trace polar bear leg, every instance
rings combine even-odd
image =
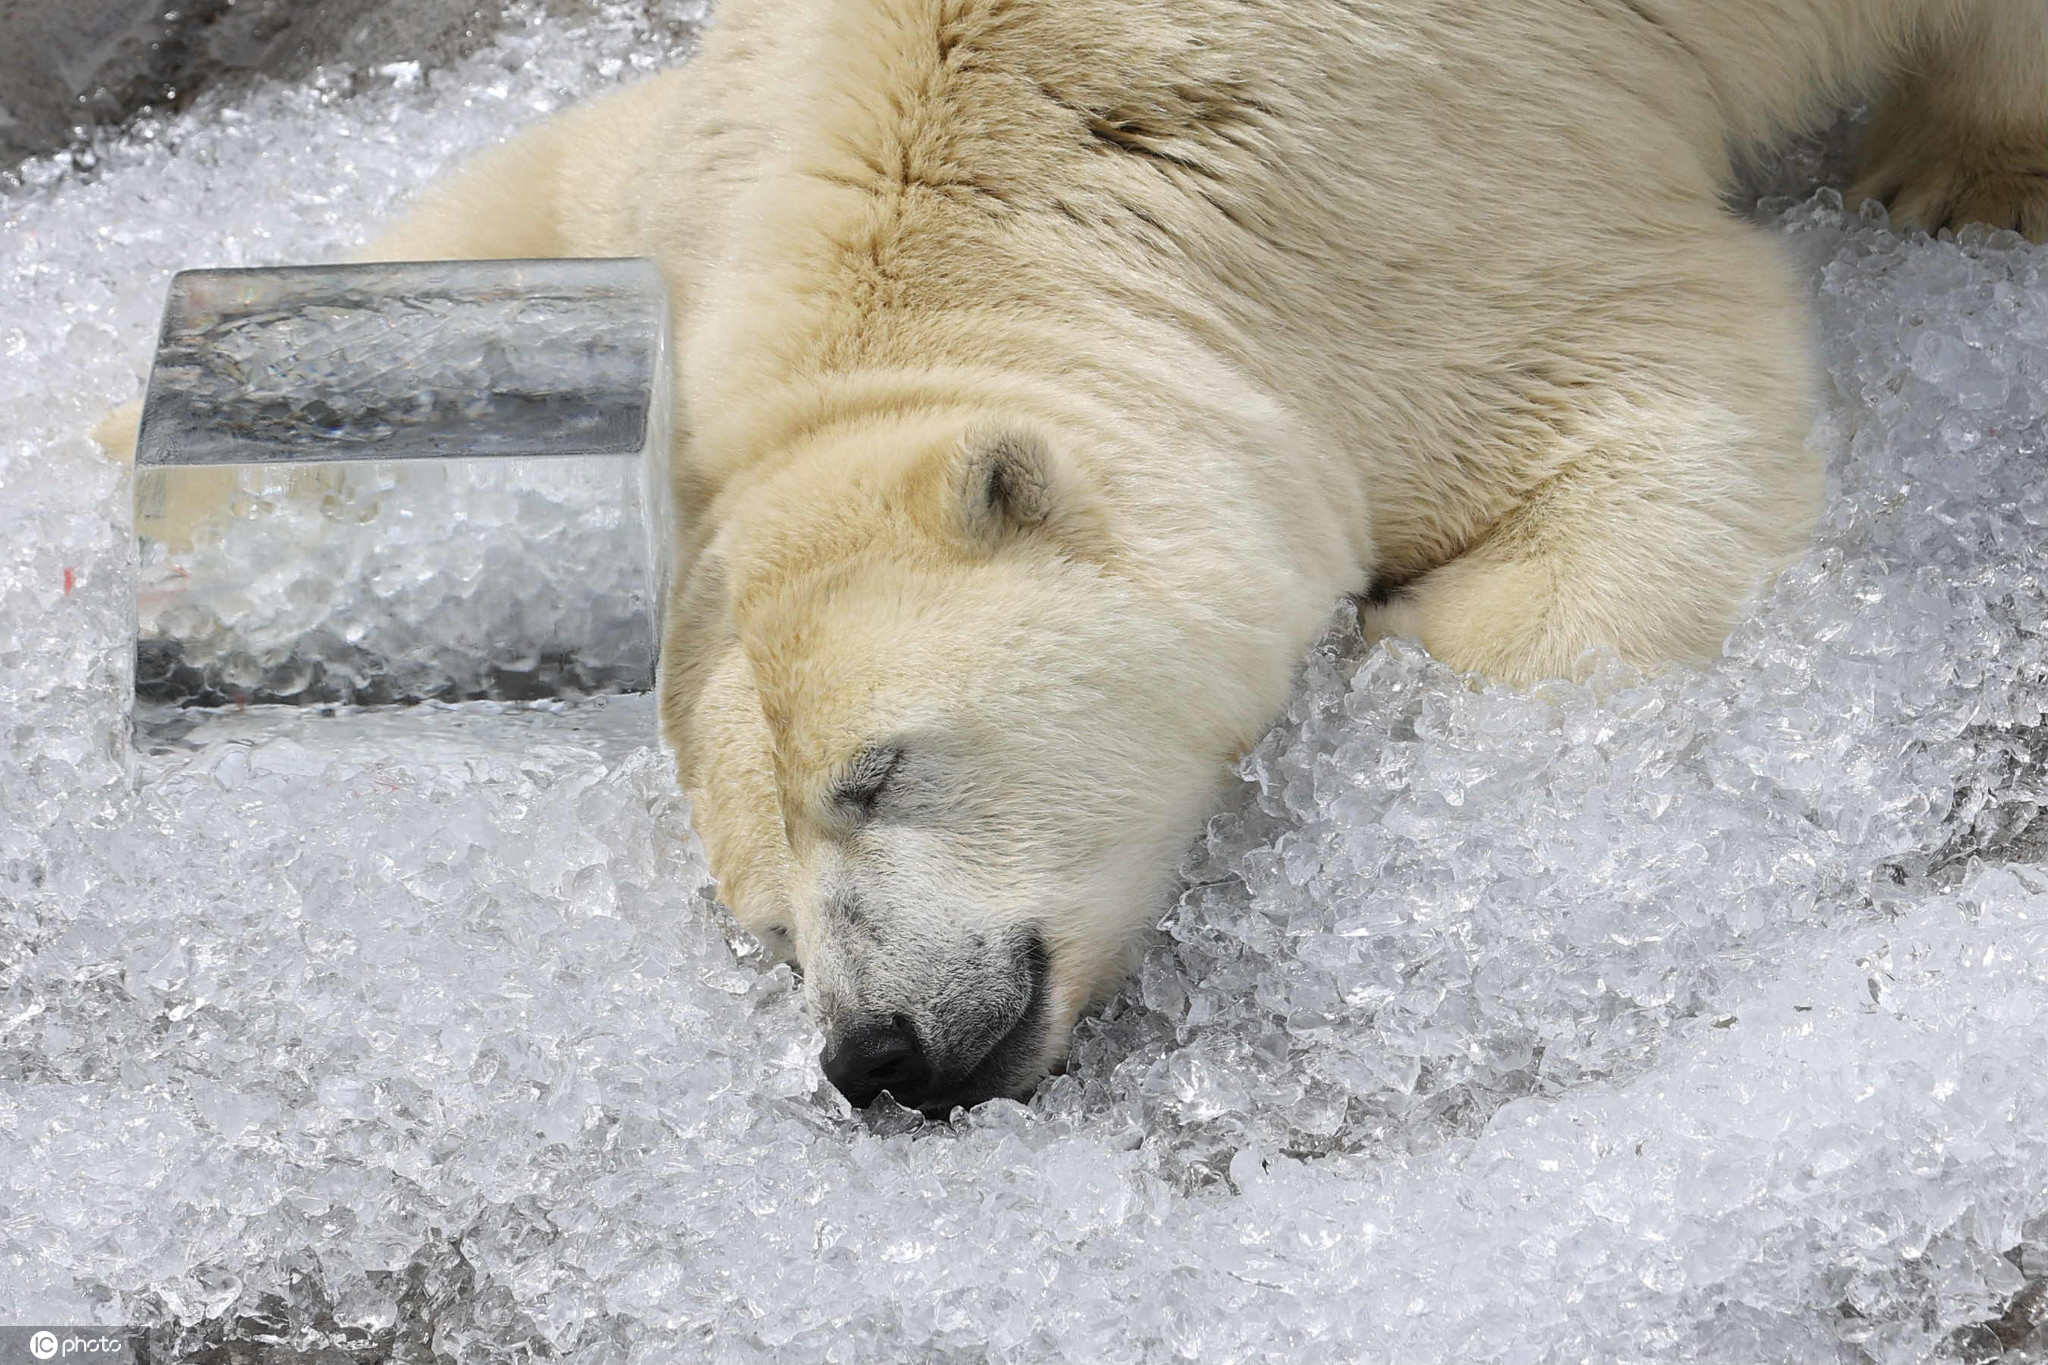
[[[1716,654],[1745,603],[1805,546],[1820,505],[1823,473],[1818,455],[1805,444],[1811,411],[1802,315],[1785,265],[1774,244],[1744,224],[1701,222],[1688,251],[1658,264],[1690,275],[1679,291],[1692,299],[1652,318],[1614,308],[1614,334],[1635,353],[1607,382],[1589,390],[1531,461],[1548,474],[1458,557],[1362,604],[1361,621],[1369,641],[1388,634],[1413,637],[1451,666],[1515,684],[1587,674],[1606,650],[1643,669]]]
[[[1747,531],[1706,503],[1707,480],[1647,468],[1662,458],[1655,449],[1592,449],[1583,464],[1549,482],[1472,551],[1360,607],[1367,642],[1393,635],[1419,639],[1433,656],[1457,669],[1519,686],[1551,678],[1584,678],[1608,651],[1643,669],[1709,657],[1719,649],[1743,604],[1792,554],[1783,537]],[[1671,496],[1688,481],[1694,492]]]
[[[1931,231],[1977,222],[2019,230],[2035,241],[2048,240],[2048,23],[2039,0],[1970,0],[1955,23],[1943,27],[1892,84],[1865,136],[1849,203],[1878,199],[1888,205],[1894,225]]]
[[[621,181],[631,184],[633,166],[620,164],[621,154],[661,123],[659,111],[683,73],[677,69],[558,113],[471,159],[451,177],[428,187],[401,218],[350,257],[359,261],[503,259],[630,254],[628,243],[618,240],[623,216],[617,205]]]
[[[1797,551],[1786,535],[1764,532],[1714,508],[1704,467],[1652,469],[1666,459],[1653,442],[1645,447],[1589,450],[1584,463],[1550,481],[1475,549],[1361,607],[1361,622],[1368,642],[1390,635],[1414,638],[1450,666],[1518,686],[1550,678],[1584,678],[1608,652],[1644,669],[1710,657],[1719,650],[1744,603]],[[1802,532],[1812,523],[1803,509],[1792,514]]]

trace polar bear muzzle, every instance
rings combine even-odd
[[[1050,1011],[1051,960],[1044,938],[1034,931],[1013,937],[1003,952],[1004,1000],[992,1000],[984,989],[962,1008],[947,1008],[943,989],[935,1007],[912,1014],[871,1010],[843,1014],[829,1029],[821,1064],[828,1079],[857,1108],[865,1108],[887,1091],[898,1103],[937,1118],[992,1098],[1017,1095],[1037,1081]]]

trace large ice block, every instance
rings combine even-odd
[[[666,303],[658,271],[644,259],[590,259],[405,263],[182,272],[172,284],[136,452],[137,697],[146,703],[361,702],[580,694],[651,687],[668,530]]]

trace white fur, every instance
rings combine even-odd
[[[1447,662],[1517,682],[1582,670],[1589,649],[1650,666],[1714,653],[1744,598],[1801,548],[1816,507],[1804,321],[1773,240],[1720,208],[1733,161],[1857,90],[1892,82],[1866,160],[1866,184],[1926,227],[1969,213],[2043,233],[2044,83],[2039,0],[723,0],[703,52],[685,68],[563,116],[480,160],[374,246],[379,257],[647,254],[668,274],[679,341],[675,481],[686,515],[664,665],[664,720],[726,898],[742,920],[803,960],[825,1026],[901,1013],[942,1053],[963,1015],[1015,1006],[991,943],[1033,924],[1053,947],[1053,1017],[1012,1090],[1057,1061],[1074,1016],[1116,980],[1230,763],[1273,718],[1299,656],[1340,594],[1384,589],[1367,625],[1416,635]],[[854,754],[885,741],[912,757],[871,818],[835,807],[828,788]],[[1036,452],[1029,507],[984,506],[978,472],[1005,443]]]

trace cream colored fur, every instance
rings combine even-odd
[[[724,0],[692,64],[558,119],[479,160],[372,248],[379,257],[647,254],[668,274],[679,342],[676,488],[686,515],[666,646],[663,717],[724,895],[741,920],[799,959],[828,1034],[873,1016],[906,1018],[955,1073],[1019,1000],[1003,945],[1028,925],[1052,950],[1052,1010],[1028,1057],[994,1088],[1021,1090],[1058,1059],[1076,1014],[1115,982],[1230,763],[1271,721],[1334,599],[1378,588],[1368,628],[1416,635],[1443,661],[1514,683],[1579,672],[1602,650],[1647,667],[1714,654],[1742,603],[1805,543],[1822,478],[1810,451],[1807,329],[1775,242],[1720,207],[1735,160],[1860,90],[1891,90],[1868,147],[1865,184],[1923,227],[1978,215],[2040,235],[2047,142],[2039,0]],[[878,744],[908,756],[871,813],[832,799],[832,784]]]

